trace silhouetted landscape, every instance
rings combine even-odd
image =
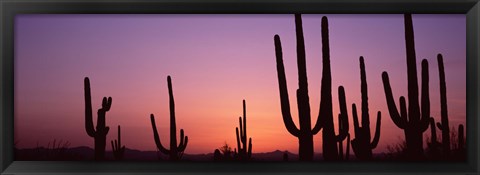
[[[336,38],[331,38],[329,27],[329,20],[326,15],[321,18],[321,28],[317,29],[321,35],[321,49],[321,69],[316,64],[312,67],[321,70],[321,79],[308,79],[307,66],[306,42],[301,14],[294,14],[296,47],[296,59],[290,58],[291,54],[285,54],[285,48],[291,47],[292,43],[277,34],[272,37],[275,57],[270,59],[272,67],[276,64],[277,87],[269,90],[279,92],[276,100],[282,116],[278,116],[275,120],[282,121],[284,125],[284,132],[298,141],[297,152],[282,150],[274,147],[285,143],[284,139],[280,138],[270,143],[274,148],[270,151],[256,151],[261,140],[260,133],[251,127],[257,117],[261,117],[258,113],[251,115],[250,109],[256,108],[257,102],[249,97],[247,110],[247,100],[227,98],[239,104],[242,100],[242,110],[231,111],[231,115],[238,115],[238,126],[221,132],[206,132],[201,134],[226,136],[236,138],[236,144],[230,145],[226,142],[216,147],[208,147],[212,152],[197,154],[185,152],[196,145],[191,142],[202,143],[202,138],[196,138],[190,128],[192,126],[184,112],[175,112],[179,107],[183,110],[198,109],[198,107],[175,103],[175,97],[184,98],[186,91],[177,92],[174,97],[173,76],[167,75],[166,80],[168,91],[158,90],[158,93],[168,94],[168,118],[163,113],[154,115],[158,111],[144,111],[150,115],[134,116],[134,120],[119,125],[114,130],[111,122],[117,120],[116,115],[111,115],[117,102],[131,100],[108,95],[108,90],[97,88],[96,84],[105,84],[94,80],[95,76],[83,77],[84,111],[84,134],[91,138],[92,148],[86,146],[70,147],[70,142],[57,140],[41,146],[37,143],[36,148],[15,148],[15,160],[24,161],[58,160],[77,161],[165,161],[261,162],[332,161],[440,161],[445,162],[466,161],[465,129],[463,124],[452,126],[449,110],[451,106],[446,94],[451,93],[445,75],[450,73],[444,66],[444,58],[441,52],[436,54],[436,63],[425,59],[421,59],[420,73],[417,72],[417,58],[412,14],[403,15],[404,24],[405,56],[407,69],[403,71],[407,81],[394,79],[390,79],[390,70],[385,70],[378,76],[369,76],[368,79],[382,79],[383,92],[367,93],[371,84],[367,84],[367,73],[370,67],[378,63],[366,56],[358,55],[357,67],[352,67],[357,73],[350,76],[360,80],[360,92],[348,90],[352,86],[344,85],[341,79],[339,87],[334,87],[337,81],[336,71],[332,70],[331,63],[338,58],[330,54],[333,49]],[[157,150],[149,151],[132,149],[124,137],[133,131],[125,129],[131,122],[151,123],[140,128],[148,128],[152,135],[148,135]],[[294,63],[290,60],[296,60],[298,81],[290,80],[299,85],[295,92],[295,98],[290,98],[287,86],[288,72],[286,65]],[[386,150],[380,153],[374,151],[390,130],[400,130],[404,135],[395,142],[390,142]],[[348,95],[360,93],[361,104],[355,104]],[[309,92],[309,85],[316,81],[320,81],[319,89]],[[439,88],[439,99],[431,98],[431,88]],[[408,96],[398,96],[397,89],[406,87]],[[184,85],[185,81],[178,73],[175,77],[176,84]],[[393,122],[396,128],[382,128],[387,120]],[[372,105],[371,99],[379,96],[385,101],[377,102]],[[319,100],[310,100],[312,94],[320,92]],[[210,82],[214,87],[216,82],[208,77],[198,77]],[[388,111],[377,110],[380,104],[387,107]],[[440,110],[440,116],[433,116],[432,110]],[[439,85],[430,83],[432,79],[439,79]],[[314,104],[318,104],[318,113],[312,111]],[[432,71],[438,72],[438,77],[430,76]],[[219,125],[214,121],[209,123],[213,128]],[[237,124],[236,120],[229,118],[228,122]],[[321,140],[313,138],[321,132]],[[434,106],[433,101],[439,101],[440,106]],[[224,110],[220,107],[204,110]],[[322,145],[322,150],[316,149],[315,145]],[[163,85],[166,77],[160,77]],[[195,123],[195,125],[207,125],[207,123]],[[375,115],[375,123],[370,122]],[[138,93],[133,90],[125,93]],[[405,59],[398,63],[405,64]],[[180,129],[177,136],[177,125]],[[116,138],[111,141],[106,138]],[[145,105],[132,103],[139,106]],[[111,150],[105,149],[111,146]]]

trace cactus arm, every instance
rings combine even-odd
[[[360,130],[358,118],[357,111],[355,103],[353,103],[352,106],[352,113],[354,125],[354,131],[356,135],[356,137],[358,137],[357,134],[361,133],[360,132]]]
[[[118,147],[122,146],[121,145],[121,128],[119,124],[117,128],[118,129],[118,133],[117,131],[118,137]]]
[[[405,98],[402,95],[400,98],[400,102],[401,116],[402,122],[405,123],[405,127],[404,128],[400,127],[398,128],[405,129],[407,127],[408,119],[407,117],[408,113],[407,111]]]
[[[247,154],[249,158],[251,157],[252,153],[252,140],[253,139],[249,138],[249,143],[248,150]]]
[[[378,111],[377,116],[376,129],[374,137],[370,145],[371,147],[371,149],[373,149],[377,147],[379,141],[380,135],[381,118],[381,113],[382,112]]]
[[[420,129],[423,133],[427,129],[430,123],[430,110],[429,91],[429,75],[428,70],[429,72],[428,66],[428,62],[425,58],[422,61],[422,89],[421,106],[422,110],[420,122]]]
[[[383,72],[382,75],[382,77],[384,88],[387,104],[390,116],[392,120],[399,128],[404,129],[406,124],[405,121],[405,119],[402,119],[403,115],[401,116],[398,112],[393,96],[391,88],[389,81],[388,73],[387,72]]]
[[[442,124],[438,122],[437,121],[437,126],[439,130],[443,130],[444,128]]]
[[[337,141],[339,141],[343,140],[347,137],[349,128],[348,117],[346,105],[345,92],[343,86],[339,86],[338,90],[340,109],[339,120],[341,120],[341,122],[339,121],[341,125],[340,128],[339,133],[336,137]]]
[[[90,84],[89,79],[90,78],[86,77],[84,79],[84,86],[85,104],[85,126],[87,134],[91,137],[95,137],[96,134],[95,131],[93,124],[93,119],[91,97]]]
[[[300,132],[300,130],[296,127],[294,122],[293,122],[290,110],[290,107],[288,93],[284,67],[283,62],[283,56],[280,38],[277,34],[274,38],[275,44],[276,58],[277,66],[277,70],[279,86],[280,96],[282,114],[283,120],[288,132],[293,135],[297,137],[299,136]]]
[[[111,143],[112,149],[112,151],[115,155],[115,153],[117,149],[116,147],[117,143],[114,144],[114,142],[112,139]]]
[[[188,136],[184,136],[184,131],[182,128],[180,131],[180,142],[178,146],[178,150],[179,152],[183,152],[185,150],[188,143]]]
[[[331,112],[332,104],[332,97],[331,93],[332,89],[331,76],[330,59],[329,38],[328,19],[324,16],[321,21],[321,25],[322,47],[322,62],[323,64],[321,86],[321,97],[318,119],[317,117],[317,121],[312,130],[312,133],[315,134],[319,132],[323,126],[325,119],[322,117],[328,116],[332,116]]]
[[[244,99],[242,105],[243,103],[243,130],[242,141],[245,145],[247,141],[247,128],[246,119],[247,121],[246,112],[246,103]],[[241,120],[241,117],[240,118]]]
[[[240,116],[239,119],[239,127],[240,125],[239,130],[239,137],[241,142],[244,143],[244,138],[243,140],[244,134],[243,136],[244,131],[242,122],[242,118]]]
[[[346,151],[345,160],[349,161],[347,160],[349,160],[350,150],[350,133],[348,133],[347,138],[347,142]]]
[[[241,148],[240,139],[241,141],[239,134],[239,130],[237,126],[236,128],[236,133],[237,143],[237,147],[239,150],[239,152]]]
[[[158,132],[156,126],[155,119],[153,114],[151,114],[151,121],[154,137],[154,138],[156,145],[160,152],[162,152],[164,154],[169,154],[170,152],[170,150],[166,149],[161,143]]]

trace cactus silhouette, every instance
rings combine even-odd
[[[459,156],[464,157],[465,155],[465,144],[464,131],[464,127],[461,123],[458,128],[458,148]]]
[[[167,77],[167,78],[169,94],[170,114],[170,149],[165,148],[161,143],[157,130],[154,115],[152,114],[150,115],[154,138],[156,145],[159,151],[164,154],[169,155],[169,160],[174,161],[180,160],[186,147],[188,143],[188,136],[184,136],[184,132],[182,128],[180,131],[180,142],[177,147],[176,131],[175,112],[175,110],[174,99],[171,80],[170,76]]]
[[[449,156],[450,154],[450,133],[448,116],[447,103],[446,91],[445,74],[443,61],[443,57],[440,53],[437,56],[438,67],[439,71],[440,85],[441,110],[441,123],[439,122],[438,121],[437,126],[442,132],[442,148],[444,156]]]
[[[252,140],[253,139],[249,138],[249,142],[247,146],[247,134],[246,115],[246,103],[244,99],[243,101],[243,121],[241,116],[239,119],[240,132],[238,127],[236,127],[236,135],[238,152],[238,156],[239,160],[247,160],[251,158],[252,152]]]
[[[283,55],[280,37],[276,34],[274,38],[278,78],[282,115],[284,123],[288,132],[299,139],[299,161],[308,161],[313,160],[313,136],[319,132],[323,127],[323,155],[326,160],[338,160],[337,141],[342,140],[347,136],[348,130],[348,121],[345,103],[343,103],[344,107],[341,107],[342,111],[343,124],[345,125],[338,136],[335,135],[333,125],[332,97],[331,93],[332,89],[330,63],[328,28],[328,21],[326,17],[322,17],[321,29],[322,37],[323,68],[322,77],[320,110],[318,119],[313,128],[311,125],[311,114],[309,100],[305,49],[301,15],[295,13],[295,23],[297,43],[297,59],[299,87],[296,92],[299,117],[299,128],[297,128],[292,119],[290,108],[289,99],[283,62]],[[339,86],[339,94],[343,93],[344,98],[343,87]]]
[[[97,113],[97,125],[95,130],[94,128],[93,119],[91,98],[90,83],[89,78],[85,76],[84,83],[85,107],[85,127],[86,131],[89,136],[94,138],[94,145],[95,143],[94,150],[94,160],[104,160],[105,156],[106,140],[106,135],[108,134],[109,128],[106,124],[105,117],[107,111],[109,111],[112,103],[112,97],[103,97],[102,104],[102,108],[99,109]]]
[[[112,150],[114,157],[115,160],[123,160],[125,150],[125,146],[122,146],[121,143],[121,129],[119,124],[118,127],[118,140],[111,141]]]
[[[387,72],[382,72],[382,77],[386,99],[390,116],[397,127],[404,130],[407,147],[407,155],[410,160],[418,160],[424,158],[423,143],[423,137],[422,133],[425,132],[429,125],[430,111],[429,90],[428,83],[429,79],[428,70],[428,62],[426,59],[422,60],[422,73],[421,106],[421,110],[420,112],[419,100],[417,74],[415,48],[413,26],[411,14],[404,14],[405,26],[405,37],[406,43],[407,65],[408,95],[408,112],[404,96],[400,96],[400,114],[398,111],[395,103],[390,85],[388,74]]]
[[[378,111],[377,116],[376,131],[373,140],[371,141],[370,127],[368,101],[368,97],[366,75],[365,66],[363,57],[360,57],[360,66],[361,84],[362,110],[361,115],[362,113],[362,118],[361,122],[362,126],[360,128],[357,114],[356,105],[352,103],[352,113],[354,125],[355,139],[352,140],[352,148],[354,152],[357,159],[362,160],[372,160],[372,149],[376,148],[379,141],[380,133],[381,117],[381,113],[382,112]]]

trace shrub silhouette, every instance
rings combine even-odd
[[[397,127],[404,130],[407,147],[407,155],[409,160],[419,160],[424,158],[423,143],[423,132],[425,132],[429,125],[430,112],[429,89],[428,61],[426,59],[422,60],[422,78],[421,101],[421,110],[420,112],[419,100],[416,61],[414,39],[414,34],[411,14],[404,14],[405,26],[405,34],[407,59],[408,93],[408,112],[407,109],[405,99],[402,95],[400,98],[400,114],[398,111],[395,103],[390,85],[388,74],[387,72],[382,72],[382,77],[386,99],[390,116]]]
[[[121,129],[119,124],[118,126],[118,140],[111,141],[112,151],[115,160],[123,160],[125,150],[125,146],[122,146],[121,143]]]
[[[241,116],[239,119],[240,132],[238,127],[236,127],[236,134],[238,153],[238,159],[241,160],[247,160],[251,158],[252,152],[252,140],[253,139],[249,138],[249,142],[247,146],[247,134],[246,115],[246,103],[244,99],[243,101],[243,121]],[[242,124],[243,122],[243,126]]]
[[[319,132],[323,127],[323,155],[325,160],[337,160],[338,156],[337,141],[345,139],[348,132],[348,121],[345,103],[341,104],[341,114],[345,121],[344,126],[339,135],[335,135],[333,125],[332,96],[331,94],[332,90],[330,63],[329,43],[328,32],[328,21],[326,17],[322,17],[321,29],[322,37],[322,55],[323,62],[320,110],[317,121],[312,129],[311,124],[311,118],[308,91],[308,85],[306,69],[306,61],[304,40],[301,15],[295,13],[295,23],[297,43],[297,59],[299,87],[296,92],[299,115],[299,129],[294,123],[290,111],[289,99],[283,62],[283,56],[280,38],[277,34],[274,38],[275,48],[281,107],[283,120],[288,132],[299,139],[299,161],[308,161],[313,160],[313,136]],[[339,86],[339,94],[343,91],[343,87]]]
[[[92,108],[91,97],[89,77],[85,77],[84,82],[85,104],[85,127],[86,131],[89,136],[94,138],[94,142],[95,144],[94,148],[95,152],[94,154],[95,160],[104,160],[105,156],[106,140],[106,135],[108,134],[109,128],[106,124],[105,119],[106,112],[109,111],[112,103],[112,98],[110,97],[107,98],[103,96],[102,104],[102,108],[99,109],[97,115],[98,115],[97,119],[97,123],[96,130],[94,128],[92,116]]]
[[[443,155],[447,158],[450,154],[450,132],[448,116],[447,103],[446,91],[445,74],[443,60],[443,56],[439,53],[437,56],[438,67],[439,71],[440,85],[441,110],[441,123],[439,122],[438,121],[437,126],[442,132],[442,145]]]
[[[372,149],[376,148],[378,144],[380,135],[381,113],[382,112],[378,111],[377,116],[376,131],[373,140],[371,141],[370,127],[368,101],[368,96],[366,76],[364,58],[360,56],[360,66],[361,84],[362,110],[361,115],[362,113],[361,128],[359,125],[357,114],[356,105],[352,103],[352,113],[354,125],[355,139],[352,140],[352,148],[354,152],[357,159],[362,160],[372,160]]]
[[[182,156],[185,149],[188,143],[188,136],[184,136],[184,132],[182,128],[180,131],[180,142],[177,147],[176,130],[175,113],[175,109],[173,93],[171,79],[168,75],[167,80],[169,93],[170,115],[170,149],[165,148],[161,143],[157,130],[154,115],[152,114],[150,115],[154,138],[156,145],[159,151],[164,154],[169,155],[169,160],[171,161],[175,161],[180,160]]]
[[[217,162],[222,160],[222,155],[219,149],[215,149],[214,153],[214,157],[213,160]]]

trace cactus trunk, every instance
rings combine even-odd
[[[438,54],[437,57],[439,73],[440,83],[440,87],[441,109],[441,123],[437,123],[437,127],[442,131],[442,147],[444,156],[447,157],[450,155],[450,132],[448,116],[447,103],[446,91],[445,74],[443,60],[443,56],[440,54]]]
[[[387,71],[382,73],[382,78],[388,107],[391,119],[399,128],[404,130],[407,148],[407,154],[410,160],[419,160],[424,158],[423,143],[423,132],[425,132],[429,125],[430,112],[429,91],[428,83],[429,79],[428,70],[428,62],[426,59],[422,60],[422,75],[421,100],[421,109],[419,102],[418,86],[416,62],[413,27],[411,14],[404,14],[405,24],[405,34],[407,57],[407,69],[408,91],[408,112],[404,96],[400,97],[400,114],[398,112],[393,96],[389,81],[388,75]]]
[[[295,23],[297,43],[297,55],[298,77],[299,87],[296,92],[299,117],[299,129],[293,122],[291,114],[285,74],[282,49],[280,38],[277,34],[274,38],[278,78],[279,86],[282,115],[284,123],[288,132],[299,139],[299,161],[309,161],[313,160],[313,136],[319,132],[323,127],[323,155],[326,160],[334,160],[338,159],[337,141],[345,139],[347,135],[348,129],[348,120],[346,112],[346,107],[341,107],[342,111],[342,118],[347,121],[343,122],[345,126],[338,136],[335,135],[333,125],[332,96],[331,94],[332,90],[329,47],[328,28],[328,21],[326,17],[322,17],[322,36],[323,68],[322,77],[320,110],[318,119],[312,129],[311,122],[311,114],[309,100],[305,50],[301,14],[295,14]],[[339,87],[339,94],[343,93],[343,87]]]
[[[165,148],[161,143],[157,130],[154,116],[155,115],[151,114],[151,122],[154,135],[154,139],[157,147],[158,149],[161,153],[169,155],[169,159],[172,161],[176,161],[180,159],[181,158],[186,147],[188,142],[188,136],[184,136],[184,132],[182,128],[180,131],[180,142],[177,148],[176,132],[175,111],[175,109],[174,100],[171,79],[168,75],[167,80],[169,93],[170,115],[170,149]]]
[[[104,160],[105,156],[106,140],[106,136],[110,128],[106,126],[105,118],[106,112],[110,110],[112,99],[111,97],[103,97],[102,104],[102,108],[99,109],[97,115],[97,125],[94,130],[93,120],[90,85],[89,78],[85,76],[84,83],[85,107],[85,125],[86,131],[89,136],[94,138],[94,160]]]

